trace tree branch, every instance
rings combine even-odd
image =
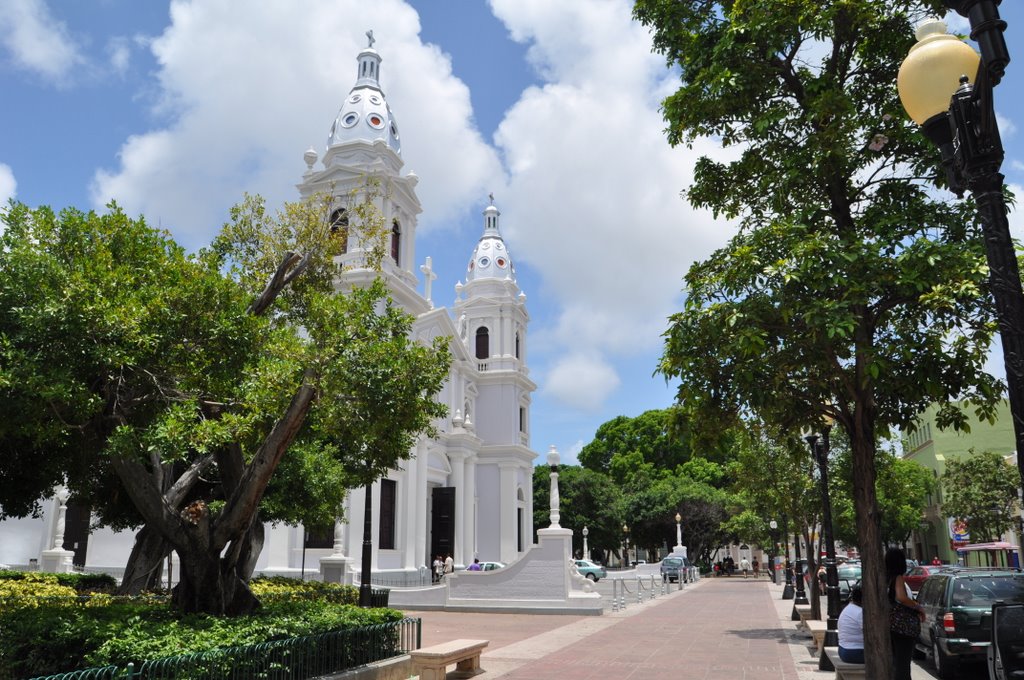
[[[248,312],[258,316],[264,314],[291,279],[288,275],[290,269],[304,259],[294,252],[288,251],[284,255],[280,264],[262,292],[249,306]]]

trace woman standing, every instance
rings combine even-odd
[[[906,569],[906,558],[904,552],[898,548],[890,548],[886,553],[885,558],[888,598],[891,610],[890,621],[890,635],[893,657],[893,680],[911,680],[910,668],[914,647],[920,631],[920,624],[925,618],[924,611],[914,600],[910,589],[903,579]]]

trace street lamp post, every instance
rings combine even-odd
[[[371,584],[372,546],[372,484],[366,484],[364,492],[364,518],[359,595],[359,606],[365,608],[372,607],[372,588]]]
[[[676,544],[674,547],[673,552],[680,554],[682,554],[684,550],[681,539],[681,524],[682,516],[678,511],[674,517],[676,525]]]
[[[777,584],[777,576],[775,566],[775,559],[777,547],[777,532],[778,524],[773,518],[769,523],[770,531],[771,549],[769,553],[769,569],[772,578],[773,584]]]
[[[937,19],[926,20],[917,29],[918,40],[899,69],[898,84],[900,97],[907,112],[939,150],[950,189],[961,197],[967,188],[974,197],[982,227],[990,276],[990,283],[998,320],[1008,394],[1017,451],[1024,451],[1024,337],[1024,296],[1016,254],[1010,235],[1005,197],[1003,192],[1004,176],[999,172],[1004,154],[994,110],[993,89],[999,83],[1010,60],[1003,33],[1007,23],[1000,19],[998,8],[1002,0],[945,0],[945,6],[970,20],[971,36],[980,45],[981,55],[956,37],[946,34],[945,23]],[[1018,472],[1024,480],[1024,454],[1017,457]]]
[[[785,585],[782,597],[785,600],[794,599],[794,590],[788,542],[788,521],[787,517],[784,513],[782,519],[782,536],[786,539],[784,543],[784,563]]]
[[[820,441],[818,435],[810,434],[805,438],[818,465],[820,489],[822,498],[822,526],[826,549],[825,567],[826,571],[827,617],[827,624],[822,651],[819,660],[819,670],[833,671],[834,667],[823,648],[838,646],[837,624],[839,612],[839,592],[831,504],[828,486],[828,470],[827,466],[830,447],[829,435],[832,423],[827,419],[822,427]]]
[[[629,564],[629,528],[625,523],[622,528],[624,535],[625,544],[624,559],[624,568],[628,568]]]
[[[583,537],[583,559],[589,559],[588,540],[589,530],[587,526],[585,525],[581,532]]]
[[[801,619],[796,608],[799,605],[805,605],[809,604],[804,587],[804,580],[802,571],[799,536],[798,531],[794,532],[794,545],[795,563],[793,577],[796,589],[793,609],[791,615],[791,620],[796,621]],[[793,528],[798,529],[798,525]]]

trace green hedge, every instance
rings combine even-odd
[[[251,644],[360,626],[398,621],[403,618],[402,613],[388,609],[362,609],[340,601],[352,598],[351,588],[278,579],[261,579],[273,583],[274,595],[263,595],[264,604],[254,616],[222,618],[199,615],[178,616],[166,603],[145,599],[125,599],[100,596],[95,602],[83,597],[81,604],[53,603],[44,598],[34,606],[0,608],[0,679],[30,677],[65,672],[81,668],[132,663],[224,647]],[[254,582],[254,591],[259,592],[265,584]],[[313,598],[320,591],[325,597]]]
[[[75,572],[55,574],[36,572],[25,572],[9,570],[0,570],[0,581],[19,581],[32,580],[50,582],[74,589],[79,594],[102,593],[113,593],[117,586],[117,580],[107,574],[79,573]]]

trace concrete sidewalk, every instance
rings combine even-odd
[[[659,598],[596,617],[409,612],[423,620],[422,644],[426,646],[458,638],[478,638],[492,641],[480,662],[488,677],[512,680],[586,680],[602,678],[658,680],[747,678],[797,680],[835,677],[832,673],[819,673],[803,641],[796,638],[787,608],[784,621],[776,604],[782,590],[767,581],[733,577],[703,580]]]

